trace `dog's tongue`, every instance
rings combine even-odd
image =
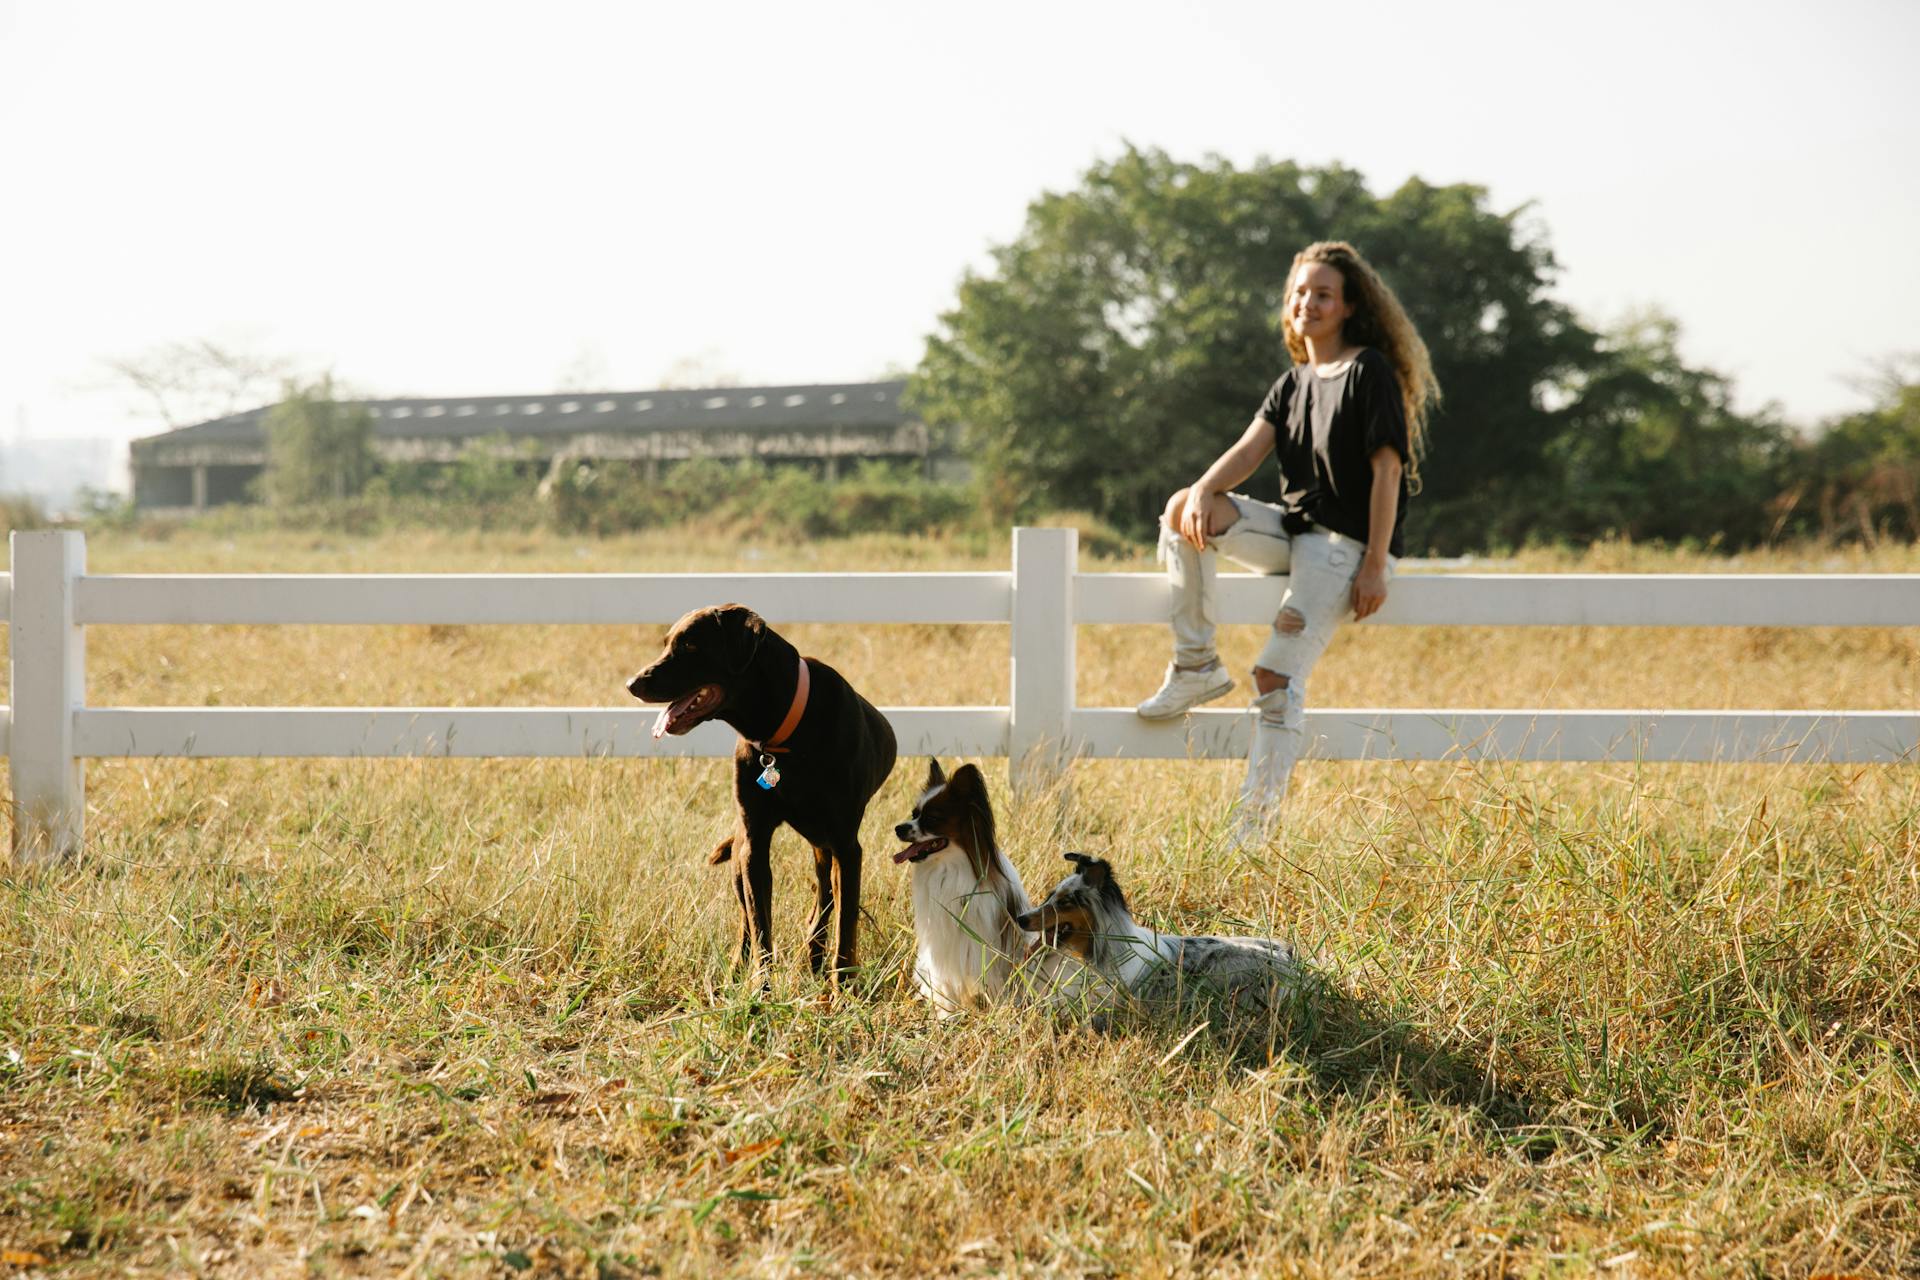
[[[672,703],[661,711],[652,729],[652,738],[658,739],[669,733],[677,734],[685,731],[686,726],[680,723],[692,706],[707,690],[703,687]]]
[[[936,837],[930,839],[914,843],[896,853],[893,857],[895,864],[915,861],[937,850],[947,844],[944,837]]]

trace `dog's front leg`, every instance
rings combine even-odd
[[[856,835],[832,847],[833,892],[836,920],[836,938],[835,977],[850,976],[856,964],[856,948],[863,851]]]
[[[771,930],[771,913],[772,879],[770,861],[771,832],[748,832],[744,857],[737,846],[732,860],[736,893],[742,912],[742,931],[740,945],[740,962],[743,970],[751,970],[757,956],[763,972],[770,968],[772,959]]]
[[[811,971],[816,977],[820,975],[825,964],[830,913],[834,897],[834,853],[826,845],[814,844],[816,879],[816,902],[809,922],[808,935],[808,960]]]

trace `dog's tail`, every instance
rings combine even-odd
[[[729,861],[733,854],[736,836],[730,835],[718,843],[709,855],[709,866],[718,865]]]

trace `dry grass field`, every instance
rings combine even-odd
[[[90,848],[83,864],[0,877],[0,1275],[844,1275],[1920,1276],[1920,770],[1895,767],[1303,764],[1278,843],[1259,855],[1227,853],[1221,828],[1238,776],[1231,763],[1087,763],[1058,792],[1013,801],[1002,762],[986,762],[1010,855],[1036,893],[1054,881],[1068,847],[1111,856],[1142,918],[1185,931],[1273,932],[1309,951],[1324,981],[1274,1025],[1228,1026],[1195,1011],[1110,1029],[1004,1008],[942,1024],[911,996],[907,876],[885,858],[924,765],[906,761],[869,814],[862,973],[836,1000],[805,974],[797,944],[809,858],[790,832],[775,842],[779,965],[766,992],[730,972],[736,914],[724,872],[703,865],[729,809],[718,761],[96,762],[88,767]],[[1867,630],[1380,629],[1343,634],[1313,682],[1317,704],[1895,708],[1920,706],[1920,633]],[[98,704],[607,704],[657,640],[657,628],[95,628],[89,639],[89,701]],[[883,541],[759,547],[687,535],[581,542],[514,534],[215,538],[184,528],[161,540],[92,537],[95,572],[820,570],[1003,567],[1006,544]],[[1005,627],[791,628],[882,705],[1004,702]],[[1615,545],[1475,568],[1920,571],[1920,552],[1783,552],[1729,562]],[[1083,632],[1080,700],[1130,704],[1158,679],[1165,639],[1150,627]],[[1260,637],[1229,632],[1227,659],[1243,672]]]

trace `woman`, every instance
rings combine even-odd
[[[1351,245],[1337,241],[1312,244],[1294,258],[1281,322],[1287,348],[1296,364],[1277,379],[1249,428],[1192,486],[1173,493],[1163,515],[1160,550],[1171,580],[1175,655],[1160,689],[1137,708],[1144,719],[1169,719],[1226,693],[1234,685],[1213,648],[1216,550],[1261,573],[1289,575],[1288,587],[1253,673],[1256,717],[1248,769],[1239,804],[1237,838],[1261,836],[1270,828],[1303,744],[1308,676],[1342,620],[1369,617],[1384,604],[1402,536],[1407,499],[1417,482],[1427,416],[1440,395],[1426,348],[1394,293]],[[1283,500],[1278,507],[1230,492],[1277,450]]]

